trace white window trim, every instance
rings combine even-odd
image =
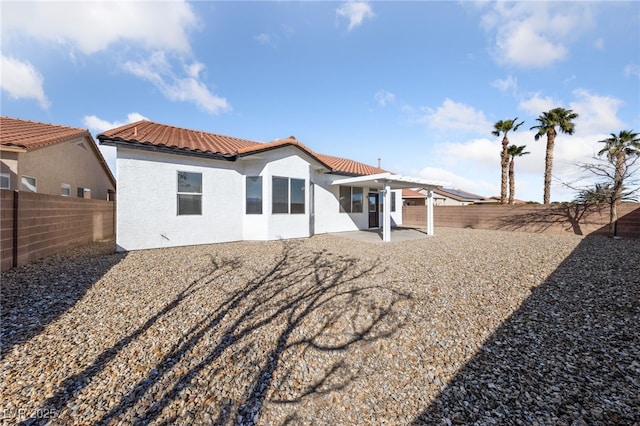
[[[71,186],[70,184],[62,183],[61,186],[61,196],[70,197],[71,195]],[[63,189],[67,189],[68,190],[68,194],[64,194],[62,191]]]
[[[183,192],[179,191],[179,185],[176,179],[176,216],[203,216],[203,190],[201,187],[201,192]],[[180,214],[179,195],[200,195],[200,213],[190,214]],[[204,176],[202,172],[195,171],[177,170],[176,177],[178,177],[180,173],[199,174],[201,177],[201,185],[204,186]]]
[[[9,189],[11,188],[11,184],[10,173],[0,173],[0,177],[6,178],[8,183],[8,186],[6,187],[0,186],[0,189]]]
[[[32,192],[37,193],[37,178],[35,177],[24,175],[22,175],[21,178],[21,185],[20,187],[22,191],[22,184],[23,186],[22,179],[26,178],[33,179],[35,183],[34,188],[36,189],[33,191],[25,191],[28,192]]]

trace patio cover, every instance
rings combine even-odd
[[[380,188],[380,193],[383,194],[383,205],[390,206],[389,198],[391,190],[396,189],[421,187],[427,189],[427,235],[434,235],[433,220],[433,189],[443,186],[437,183],[418,178],[396,175],[388,172],[373,175],[369,175],[340,179],[335,181],[330,185],[352,185],[367,186],[371,188]],[[390,208],[385,208],[383,214],[383,242],[391,242],[391,221]]]

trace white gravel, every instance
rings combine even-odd
[[[113,242],[102,242],[2,273],[2,358],[0,362],[0,400],[3,424],[277,424],[545,424],[640,424],[640,240],[438,228],[434,238],[386,244],[361,242],[330,235],[283,242],[244,242],[113,254]]]

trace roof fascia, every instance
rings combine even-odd
[[[293,143],[287,143],[280,145],[276,146],[272,146],[261,148],[245,153],[235,155],[239,158],[242,158],[261,153],[265,152],[284,148],[288,147],[292,147],[297,149],[305,154],[325,168],[331,172],[333,169],[328,165],[315,156],[312,152],[304,149],[297,144]]]
[[[11,152],[22,153],[27,152],[27,149],[23,147],[14,145],[0,145],[0,151],[5,152]]]
[[[237,155],[230,155],[215,153],[190,150],[183,150],[178,148],[174,148],[128,141],[121,139],[113,139],[102,136],[97,136],[102,145],[132,149],[161,153],[165,154],[191,156],[195,157],[212,159],[217,160],[236,161]]]

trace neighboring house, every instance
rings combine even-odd
[[[88,131],[83,129],[6,117],[0,118],[0,188],[6,189],[55,195],[109,200],[115,197],[116,181],[92,137]]]
[[[426,195],[413,189],[405,188],[402,192],[403,205],[410,206],[426,206],[427,197]]]
[[[434,205],[439,206],[481,204],[494,202],[495,201],[481,196],[457,189],[441,188],[437,188],[433,190],[434,198]],[[418,192],[425,193],[428,191],[422,189]]]
[[[268,143],[263,143],[145,121],[140,121],[107,131],[97,136],[101,144],[115,146],[117,150],[118,195],[117,212],[117,244],[119,250],[128,250],[246,240],[270,240],[308,237],[318,233],[336,232],[383,227],[384,241],[389,241],[391,224],[402,224],[401,191],[403,187],[430,186],[428,182],[399,177],[379,168],[346,159],[315,153],[292,137]]]

